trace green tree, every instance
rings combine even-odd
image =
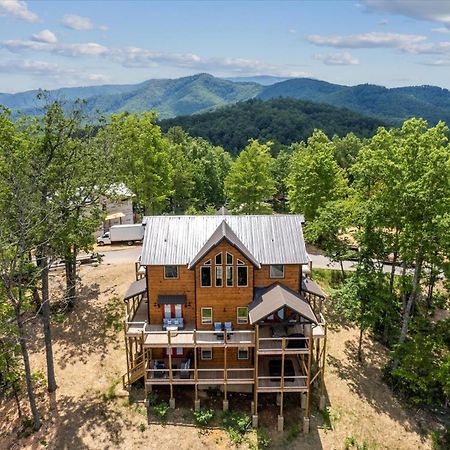
[[[265,204],[266,200],[271,200],[276,191],[276,187],[271,172],[272,165],[273,161],[270,153],[270,144],[261,144],[257,141],[251,141],[248,146],[244,149],[232,164],[230,171],[225,180],[225,189],[229,202],[230,207],[234,210],[246,214],[256,214],[269,211],[272,209]]]
[[[172,169],[169,158],[169,142],[162,134],[160,128],[156,124],[156,113],[146,112],[141,114],[128,114],[124,113],[111,116],[111,124],[104,129],[105,139],[109,140],[113,153],[112,161],[117,169],[117,181],[124,182],[135,195],[136,203],[142,210],[144,214],[159,214],[166,208],[168,199],[172,194]]]
[[[316,129],[305,145],[301,143],[293,146],[294,150],[291,160],[291,169],[287,181],[289,201],[289,205],[292,212],[304,214],[306,221],[312,220],[316,217],[319,207],[330,201],[334,200],[343,196],[346,186],[346,180],[343,171],[334,160],[334,145],[323,132]]]

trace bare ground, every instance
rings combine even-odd
[[[79,300],[73,311],[57,315],[53,330],[56,376],[59,387],[55,395],[47,396],[42,381],[39,389],[39,405],[45,421],[40,431],[29,436],[18,437],[21,429],[13,402],[0,402],[0,449],[158,449],[225,449],[233,446],[226,433],[216,426],[204,431],[194,427],[192,417],[193,396],[191,392],[176,392],[177,408],[171,413],[167,424],[158,423],[139,402],[130,402],[126,392],[121,391],[119,381],[126,367],[123,337],[123,331],[119,329],[123,311],[121,297],[134,277],[133,264],[101,264],[97,267],[83,266],[80,271],[82,282]],[[261,396],[260,422],[270,435],[272,448],[309,449],[343,449],[345,440],[352,436],[359,443],[367,442],[369,448],[390,449],[431,449],[427,435],[433,423],[422,413],[402,407],[382,380],[381,368],[386,358],[384,348],[366,336],[364,343],[365,360],[362,365],[356,358],[357,331],[351,327],[336,325],[329,330],[326,386],[329,403],[329,416],[325,417],[315,409],[311,419],[311,433],[305,436],[299,433],[300,418],[298,405],[299,399],[293,395],[287,398],[288,403],[284,434],[276,432],[277,409],[274,396]],[[37,321],[30,332],[31,355],[33,371],[46,371],[40,326]],[[232,409],[246,411],[249,407],[249,401],[234,395],[230,405]],[[52,278],[56,300],[59,285],[63,281],[60,273],[54,272]],[[221,402],[219,398],[210,402],[218,410]],[[249,435],[250,442],[256,439],[252,431]],[[248,442],[244,442],[240,447],[248,449]],[[132,393],[138,400],[140,391]],[[160,394],[163,399],[165,394],[163,389]]]

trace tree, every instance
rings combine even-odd
[[[294,150],[291,160],[291,169],[287,181],[290,211],[304,214],[306,221],[313,220],[317,214],[318,208],[328,202],[343,196],[346,188],[346,180],[343,172],[334,159],[334,148],[333,144],[322,131],[316,130],[308,140],[306,146],[302,143],[293,146]]]
[[[30,277],[30,254],[35,244],[35,220],[39,199],[33,181],[33,172],[30,155],[31,151],[29,143],[24,135],[18,132],[15,126],[11,121],[8,111],[3,110],[0,114],[0,300],[9,302],[9,306],[1,306],[2,311],[7,308],[12,309],[24,368],[27,393],[33,420],[34,429],[38,430],[41,425],[41,418],[36,404],[23,315],[28,303],[27,292],[36,281],[34,277]]]
[[[270,211],[270,207],[264,204],[266,201],[271,200],[276,191],[275,184],[271,173],[272,159],[270,152],[270,144],[261,144],[254,139],[240,154],[232,164],[230,171],[225,180],[225,191],[228,198],[230,207],[234,210],[246,214],[256,214]]]
[[[156,114],[148,112],[140,114],[120,114],[111,116],[111,124],[104,129],[105,140],[109,140],[113,151],[113,160],[117,169],[117,181],[124,182],[135,195],[136,203],[144,213],[156,214],[162,212],[166,207],[168,198],[172,195],[172,169],[169,158],[169,142],[161,133],[160,129],[156,124]]]

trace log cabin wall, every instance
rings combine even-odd
[[[182,315],[186,324],[190,324],[195,326],[195,276],[194,271],[188,269],[187,266],[178,266],[178,279],[164,279],[164,266],[147,266],[147,287],[149,295],[150,324],[162,324],[162,321],[164,309],[163,305],[155,306],[159,295],[186,295],[186,304],[182,308]]]
[[[234,329],[254,329],[250,324],[237,324],[237,307],[247,307],[252,300],[253,296],[253,277],[254,267],[251,262],[234,247],[225,240],[208,252],[199,262],[195,267],[196,287],[196,306],[197,330],[213,330],[213,324],[201,324],[201,307],[213,307],[213,322],[232,322]],[[241,260],[248,268],[247,276],[248,280],[247,287],[237,287],[237,259]],[[212,287],[201,287],[201,268],[209,259],[211,262],[211,269]],[[215,256],[222,251],[222,256],[223,278],[222,287],[216,287],[215,282]],[[226,252],[233,254],[233,287],[227,287],[226,285]]]
[[[300,293],[301,276],[302,270],[302,266],[298,264],[284,264],[284,278],[270,278],[270,265],[262,265],[260,270],[255,270],[255,278],[254,283],[255,287],[266,287],[278,281],[296,292]]]

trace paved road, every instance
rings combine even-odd
[[[96,250],[100,253],[104,255],[103,260],[105,263],[114,264],[123,264],[127,263],[134,264],[138,259],[140,255],[142,246],[141,245],[127,246],[119,246],[108,246],[100,247]],[[331,262],[330,259],[322,255],[310,254],[313,265],[313,269],[316,268],[331,269],[340,270],[340,264]],[[354,271],[356,262],[352,261],[344,261],[344,270],[349,271]],[[391,269],[391,265],[384,265],[383,272],[390,273]],[[401,274],[401,269],[399,266],[396,270],[396,274]]]

